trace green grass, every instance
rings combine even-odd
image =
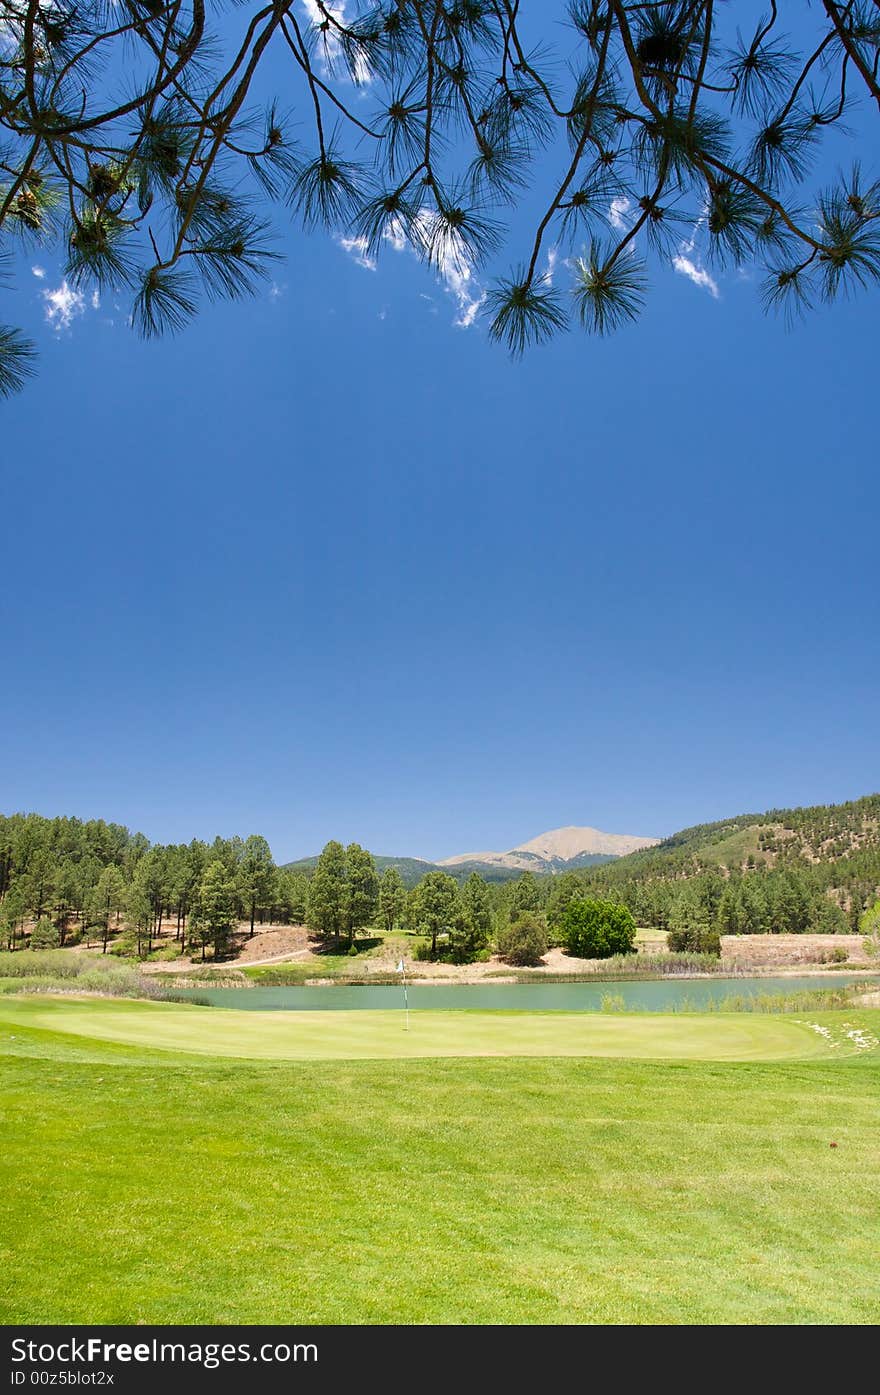
[[[859,1027],[876,1035],[880,1012],[867,1010],[812,1015],[840,1046],[789,1018],[739,1017],[736,1026],[785,1029],[782,1037],[751,1037],[751,1052],[797,1049],[801,1059],[722,1061],[555,1055],[404,1059],[244,1059],[203,1049],[289,1053],[292,1041],[333,1050],[359,1018],[374,1040],[346,1038],[346,1050],[389,1050],[391,1026],[380,1013],[258,1014],[117,1001],[5,998],[0,1005],[2,1148],[0,1155],[0,1321],[12,1322],[562,1322],[870,1323],[880,1318],[880,1214],[876,1205],[878,1050],[855,1051],[847,1032]],[[490,1014],[412,1014],[421,1045],[451,1028],[512,1051],[578,1041],[582,1047],[634,1049],[628,1033],[643,1017],[557,1014]],[[703,1052],[728,1050],[727,1017],[660,1019],[673,1034],[699,1026]],[[170,1037],[190,1033],[184,1050],[171,1050]]]
[[[424,1056],[627,1056],[655,1060],[795,1060],[828,1055],[831,1049],[820,1035],[792,1018],[739,1014],[682,1017],[663,1013],[629,1013],[613,1018],[595,1013],[516,1013],[464,1011],[410,1012],[410,1031],[404,1031],[401,1011],[308,1011],[304,1013],[277,1013],[107,999],[16,996],[0,1001],[0,1030],[33,1027],[99,1040],[214,1057],[228,1056],[267,1060],[308,1060],[407,1059]]]
[[[737,867],[742,865],[750,854],[754,856],[757,863],[769,862],[769,855],[759,851],[758,836],[761,830],[771,831],[770,826],[757,824],[736,831],[724,838],[701,849],[701,854],[707,861],[730,867]]]
[[[0,1000],[0,1030],[30,1026],[98,1040],[208,1056],[271,1060],[334,1059],[402,1059],[457,1056],[622,1056],[651,1059],[744,1060],[800,1059],[827,1054],[833,1049],[803,1022],[786,1017],[738,1014],[686,1016],[656,1013],[603,1016],[595,1013],[436,1011],[412,1011],[407,1032],[402,1011],[358,1009],[296,1012],[248,1011],[112,999],[16,996]]]

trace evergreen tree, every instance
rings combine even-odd
[[[349,920],[349,888],[345,849],[339,841],[331,840],[323,849],[309,885],[307,908],[307,925],[325,940],[340,939],[348,932]]]
[[[0,905],[0,912],[2,912],[2,933],[10,950],[15,948],[19,930],[23,925],[27,912],[27,898],[25,888],[21,883],[16,882],[9,885]]]
[[[44,916],[39,919],[31,932],[29,944],[32,950],[45,950],[58,948],[60,944],[60,933],[57,927],[49,918]]]
[[[140,879],[136,876],[127,890],[125,911],[127,924],[130,932],[134,932],[135,953],[140,957],[146,956],[151,952],[155,915],[153,905],[144,883],[144,879]]]
[[[387,934],[392,933],[396,925],[403,917],[406,906],[406,891],[398,868],[392,865],[386,868],[381,878],[379,888],[379,910],[383,926]]]
[[[742,879],[740,889],[740,899],[742,911],[741,933],[750,934],[765,934],[771,932],[768,902],[762,876],[745,875]]]
[[[558,932],[562,917],[568,904],[573,900],[582,898],[585,894],[583,880],[576,872],[566,872],[554,880],[547,907],[547,925],[554,936]]]
[[[28,908],[38,921],[46,915],[54,897],[54,890],[57,866],[48,847],[38,847],[27,862],[27,869],[24,878]]]
[[[684,893],[672,904],[667,937],[668,947],[671,951],[701,953],[720,955],[720,931],[713,925],[711,903],[699,895]]]
[[[846,915],[838,904],[823,895],[813,909],[809,929],[812,934],[847,934],[850,928]]]
[[[493,923],[491,897],[488,885],[478,873],[472,872],[459,893],[457,912],[454,920],[453,937],[455,956],[459,962],[470,962],[488,946],[492,936]]]
[[[431,939],[431,959],[437,958],[438,937],[451,934],[458,902],[458,885],[452,877],[440,871],[432,871],[425,875],[414,890],[410,902],[410,912],[414,921],[414,928]]]
[[[288,901],[292,923],[304,924],[306,919],[309,890],[309,878],[302,873],[291,873],[288,885]]]
[[[184,850],[179,878],[176,885],[178,934],[181,942],[181,949],[185,949],[187,934],[187,920],[197,895],[199,885],[206,869],[209,856],[207,846],[199,840],[192,840]]]
[[[347,922],[349,945],[353,946],[355,937],[359,932],[372,924],[379,903],[379,880],[373,856],[357,843],[350,843],[345,851],[345,871],[348,890],[347,899]]]
[[[865,936],[865,948],[870,957],[875,958],[880,954],[880,899],[874,905],[864,911],[859,922],[859,932]]]
[[[205,944],[212,941],[215,960],[221,958],[228,950],[232,935],[237,925],[238,893],[235,878],[230,872],[227,864],[218,857],[209,863],[200,883],[196,900],[191,917],[191,934],[201,944],[203,960]]]
[[[541,907],[541,892],[534,874],[527,870],[511,885],[509,902],[510,918],[514,919],[524,912],[536,913]]]
[[[269,846],[264,837],[252,835],[245,839],[237,869],[237,877],[240,897],[249,921],[249,938],[254,935],[255,914],[258,908],[266,908],[271,902],[274,889],[275,866]]]
[[[303,873],[288,870],[279,870],[276,880],[276,902],[281,918],[291,924],[305,924],[309,885],[309,880]]]
[[[111,920],[123,910],[126,900],[126,889],[122,874],[117,866],[111,864],[102,871],[89,902],[89,924],[99,928],[102,942],[102,953],[106,953],[111,927]]]
[[[730,878],[726,883],[718,905],[716,920],[717,927],[720,935],[734,935],[739,933],[741,921],[741,912],[737,884]]]

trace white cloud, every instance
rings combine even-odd
[[[398,218],[390,221],[383,233],[383,239],[389,243],[395,251],[400,252],[405,250],[409,244],[402,223]]]
[[[369,255],[367,248],[368,246],[366,238],[362,237],[347,238],[338,237],[338,243],[355,261],[362,268],[373,271],[377,270],[377,264],[375,259]]]
[[[44,290],[42,294],[45,304],[45,316],[50,325],[57,331],[69,328],[74,318],[82,314],[85,308],[85,299],[81,292],[69,286],[65,279],[55,290]]]
[[[705,289],[715,299],[719,299],[719,288],[713,277],[704,268],[700,267],[688,256],[682,250],[673,259],[672,265],[675,271],[685,276],[701,289]]]
[[[100,295],[97,289],[93,289],[90,300],[91,306],[93,310],[98,310],[100,307]]]
[[[268,293],[268,298],[274,302],[280,299],[285,295],[287,288],[287,283],[279,284],[272,280]]]
[[[34,276],[39,280],[45,279],[46,273],[45,269],[35,264],[31,269]]]
[[[628,197],[618,196],[611,201],[608,212],[608,220],[615,231],[627,231],[631,222],[628,216],[632,206]]]
[[[557,248],[553,247],[548,252],[545,276],[548,285],[552,286],[555,270],[559,257]]]
[[[453,322],[455,327],[466,329],[472,326],[485,299],[485,294],[476,277],[472,261],[460,236],[445,229],[443,237],[437,239],[435,222],[436,216],[423,209],[417,216],[424,245],[432,247],[434,264],[445,290],[456,301],[457,309]]]
[[[456,303],[456,311],[453,321],[455,327],[468,328],[473,324],[485,298],[485,294],[476,277],[473,265],[460,238],[451,235],[438,247],[430,232],[436,215],[424,210],[417,215],[418,230],[415,236],[421,244],[435,243],[434,265],[444,288]],[[338,238],[339,245],[361,266],[374,272],[377,268],[376,260],[367,253],[367,244],[364,238]],[[393,250],[399,253],[407,250],[419,253],[400,221],[391,221],[384,232],[383,238]]]
[[[319,35],[323,49],[323,68],[335,67],[341,55],[341,47],[337,36],[332,28]],[[341,25],[347,24],[346,7],[346,0],[336,0],[336,4],[328,0],[324,0],[323,10]],[[302,5],[312,25],[319,26],[325,21],[325,15],[316,0],[302,0]],[[360,53],[355,64],[355,80],[360,86],[371,82],[372,75],[369,66]],[[340,63],[339,67],[347,73],[347,66]]]
[[[457,312],[453,322],[455,327],[466,329],[472,326],[485,299],[485,294],[477,281],[470,267],[457,265],[453,260],[442,264],[438,269],[447,291],[457,303]]]

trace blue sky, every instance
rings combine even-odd
[[[51,252],[31,259],[4,315],[39,337],[41,376],[2,410],[3,748],[0,807],[120,820],[160,841],[264,832],[279,859],[313,853],[329,838],[357,839],[378,852],[438,857],[476,848],[506,848],[557,824],[588,823],[616,832],[656,834],[741,811],[847,799],[880,788],[880,650],[877,643],[876,294],[820,311],[791,331],[762,313],[753,279],[717,277],[717,294],[670,270],[657,273],[643,320],[606,342],[571,334],[513,364],[476,323],[464,330],[457,298],[407,253],[389,252],[374,271],[329,239],[284,229],[274,284],[251,303],[208,307],[183,337],[147,345],[134,338],[112,297],[44,319],[62,275]]]

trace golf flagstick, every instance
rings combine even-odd
[[[402,958],[398,962],[397,970],[402,976],[405,1011],[405,1031],[409,1032],[409,1015],[407,987],[405,972],[405,966]]]

